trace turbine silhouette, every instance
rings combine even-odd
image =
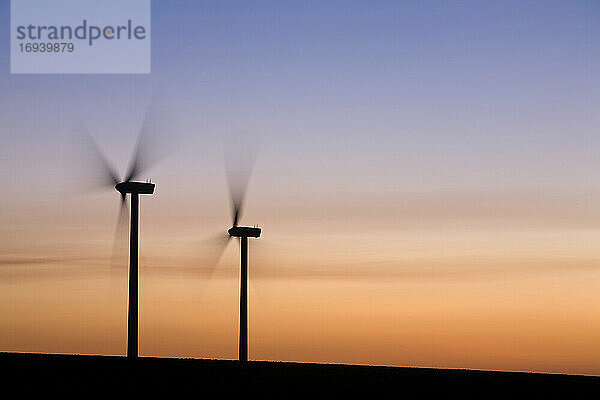
[[[227,245],[232,237],[240,238],[240,282],[239,343],[239,362],[248,362],[248,238],[259,238],[262,232],[260,227],[254,226],[240,226],[239,222],[241,218],[248,184],[256,156],[256,140],[252,141],[247,135],[242,137],[237,137],[233,145],[226,146],[225,158],[226,172],[230,195],[232,218],[232,227],[227,230],[227,239],[218,239],[216,257],[209,278],[212,274]]]
[[[121,195],[119,218],[117,225],[117,233],[121,230],[120,227],[126,224],[127,210],[126,196],[130,195],[131,208],[130,223],[129,250],[128,301],[127,348],[127,358],[136,360],[138,356],[139,324],[139,248],[138,244],[139,228],[139,195],[150,195],[154,194],[155,184],[149,180],[145,182],[137,181],[142,172],[158,161],[157,152],[151,150],[157,143],[151,143],[159,132],[164,132],[168,125],[163,117],[158,118],[159,114],[166,108],[159,108],[156,103],[159,98],[156,94],[145,115],[133,155],[124,179],[120,179],[116,171],[109,163],[81,121],[76,128],[78,133],[86,139],[88,152],[86,162],[90,166],[99,170],[102,180],[102,186],[112,185]],[[119,237],[118,233],[115,237],[115,245]]]
[[[261,234],[261,228],[257,227],[243,226],[238,225],[243,212],[243,208],[249,180],[256,157],[256,151],[255,142],[251,143],[246,143],[246,146],[238,148],[237,154],[233,153],[231,147],[225,155],[228,182],[230,191],[230,199],[232,207],[232,226],[227,232],[230,237],[240,237],[240,305],[239,320],[240,324],[239,331],[239,361],[244,362],[248,361],[248,307],[247,299],[248,295],[248,238],[259,238]],[[239,139],[236,143],[240,146],[244,141]],[[243,139],[248,140],[247,136]]]

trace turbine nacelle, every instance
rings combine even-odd
[[[125,181],[127,182],[122,182],[115,185],[115,189],[120,192],[124,197],[126,193],[136,194],[153,194],[154,192],[155,184],[148,182],[139,182]]]
[[[256,238],[260,237],[261,233],[261,228],[257,227],[241,226],[234,225],[233,227],[228,230],[228,234],[233,237],[252,237]]]

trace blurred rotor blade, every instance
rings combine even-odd
[[[115,231],[111,261],[111,281],[121,277],[122,273],[127,271],[128,263],[128,252],[129,246],[128,237],[129,239],[128,231],[129,223],[128,225],[129,211],[126,200],[126,196],[122,193],[121,198],[120,209]]]
[[[188,257],[184,257],[174,261],[174,257],[170,257],[162,262],[159,267],[155,268],[153,272],[174,277],[197,278],[208,282],[212,277],[217,268],[230,240],[230,236],[225,234],[219,234],[204,240],[192,242],[194,256]],[[197,256],[198,252],[200,256]]]
[[[179,126],[178,121],[173,110],[173,106],[164,90],[158,89],[154,94],[145,114],[130,164],[126,176],[125,181],[130,181],[138,178],[140,174],[165,157],[168,152],[169,145],[173,143],[173,138],[179,130]]]
[[[232,237],[227,234],[220,234],[202,242],[201,250],[205,251],[206,256],[203,262],[207,277],[207,281],[211,280],[214,273]]]
[[[229,136],[224,144],[224,154],[227,179],[230,191],[230,198],[232,209],[233,226],[237,226],[242,215],[245,198],[249,181],[256,159],[259,142],[257,136],[253,134],[243,132],[239,132]]]
[[[73,152],[75,157],[74,164],[68,168],[74,170],[79,174],[83,174],[82,178],[85,186],[94,187],[98,187],[113,186],[120,182],[120,180],[115,168],[109,163],[107,158],[100,149],[98,145],[92,136],[86,128],[82,120],[77,118],[73,127],[73,139],[70,144],[74,147]]]

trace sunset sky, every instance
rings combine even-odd
[[[70,129],[80,117],[113,164],[124,174],[146,109],[157,86],[169,92],[169,109],[179,117],[177,126],[163,134],[161,145],[170,149],[167,157],[144,174],[157,184],[155,195],[141,197],[140,352],[143,356],[237,358],[239,247],[233,240],[210,280],[207,239],[226,231],[231,222],[223,152],[224,137],[241,131],[261,138],[242,223],[263,227],[263,237],[249,242],[249,355],[254,359],[600,374],[600,4],[596,1],[360,1],[246,2],[152,1],[152,74],[143,75],[10,75],[10,1],[1,0],[0,9],[0,351],[124,354],[126,338],[126,257],[119,272],[110,267],[120,197],[115,190],[90,190],[93,169],[80,157]]]

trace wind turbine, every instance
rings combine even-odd
[[[127,207],[126,198],[129,193],[131,203],[129,249],[127,344],[127,358],[134,360],[138,358],[139,324],[139,267],[138,263],[139,249],[139,195],[150,195],[154,194],[155,184],[149,180],[145,182],[137,181],[142,172],[158,160],[155,153],[150,148],[157,143],[150,143],[157,133],[164,132],[168,125],[164,118],[157,118],[159,111],[164,110],[157,107],[156,101],[158,96],[155,97],[145,115],[131,162],[124,179],[120,179],[116,171],[109,163],[89,133],[80,121],[77,128],[87,139],[89,152],[86,162],[93,164],[100,169],[104,186],[113,186],[119,192],[121,197],[119,218],[117,229],[126,222]]]
[[[213,268],[215,267],[231,238],[236,237],[240,239],[240,288],[239,335],[239,349],[238,356],[240,362],[248,362],[248,238],[259,238],[262,232],[260,227],[254,226],[240,226],[239,221],[242,215],[245,197],[249,180],[256,155],[255,141],[250,143],[248,136],[237,138],[234,146],[229,146],[225,154],[226,171],[232,211],[232,227],[227,230],[227,241],[219,241],[217,255]]]

